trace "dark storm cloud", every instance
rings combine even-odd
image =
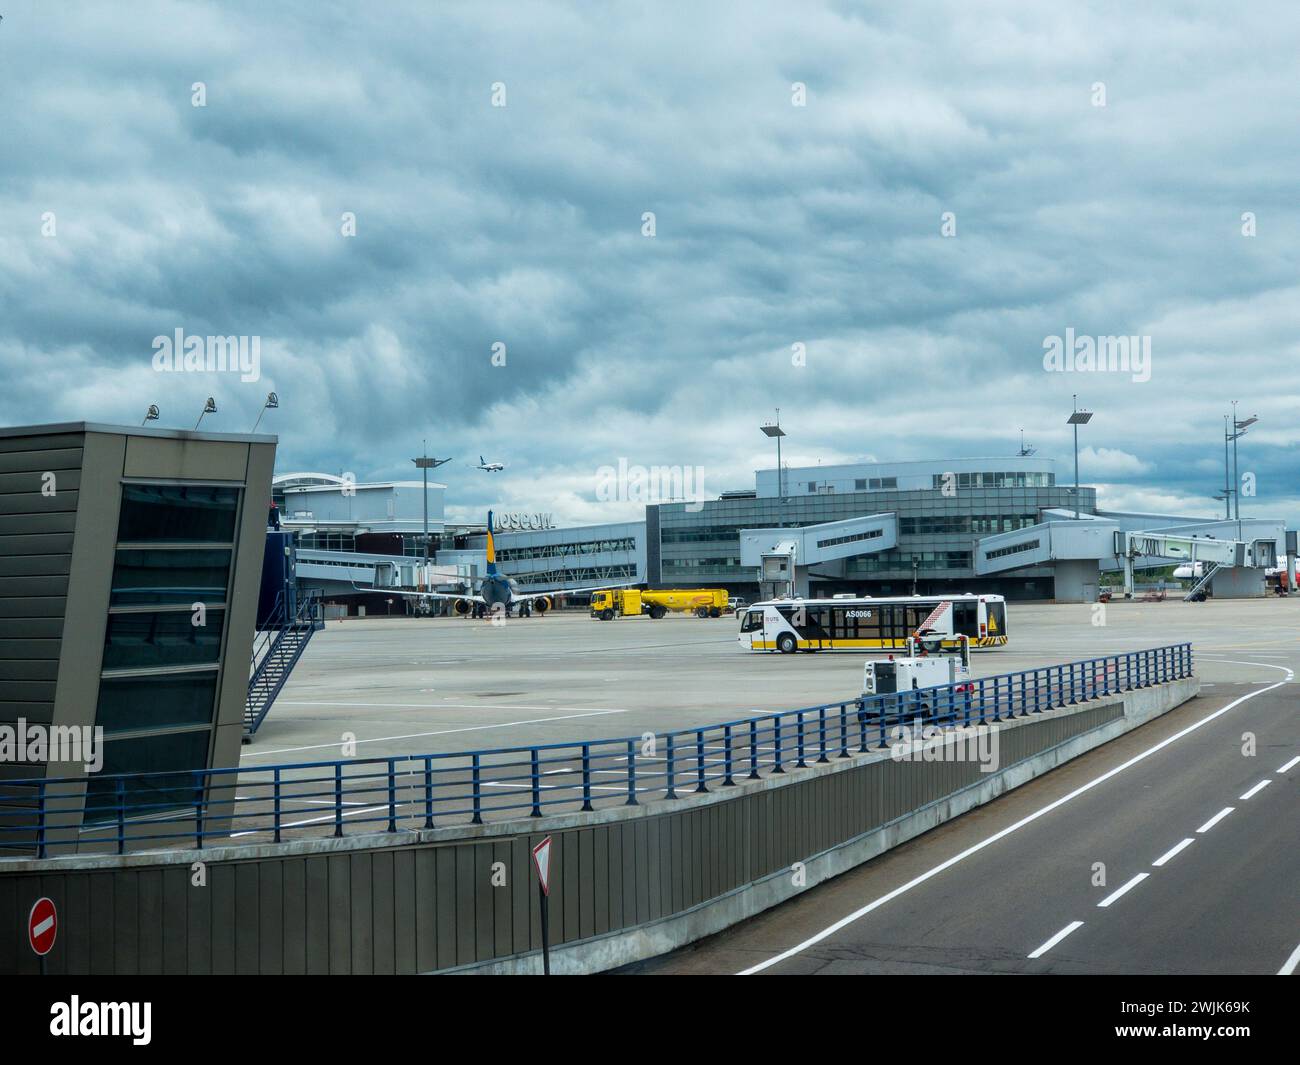
[[[1263,419],[1244,442],[1243,465],[1259,476],[1259,512],[1300,519],[1296,418],[1297,276],[1295,19],[1286,3],[1229,11],[1205,2],[1136,10],[1130,5],[676,6],[233,4],[15,4],[0,27],[0,369],[0,423],[83,418],[130,421],[158,401],[166,424],[189,426],[206,394],[219,394],[214,427],[246,430],[270,387],[283,404],[264,424],[281,435],[281,466],[397,476],[426,435],[440,454],[499,457],[511,466],[495,481],[449,466],[449,502],[474,513],[487,502],[514,502],[593,522],[627,512],[593,499],[595,470],[618,461],[704,466],[710,491],[745,485],[772,457],[755,426],[781,406],[793,462],[1013,454],[1021,426],[1044,455],[1067,457],[1070,394],[1100,412],[1086,434],[1083,472],[1116,506],[1212,510],[1221,478],[1221,415],[1232,397]],[[152,338],[175,330],[263,338],[262,380],[249,383],[151,371]],[[1065,333],[1152,336],[1152,378],[1044,372],[1043,339]],[[956,214],[957,237],[939,235],[943,212]],[[807,84],[807,107],[791,106],[792,83]],[[191,107],[191,84],[206,84],[207,107]],[[343,212],[356,214],[357,237],[340,235]],[[1258,236],[1241,236],[1246,211],[1257,214]],[[57,237],[41,235],[43,213],[56,214]],[[507,345],[507,366],[490,364],[495,341]],[[643,213],[655,212],[657,235],[641,236]],[[505,83],[507,107],[490,106],[496,82]],[[792,366],[791,344],[805,345],[807,365]]]

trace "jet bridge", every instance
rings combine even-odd
[[[1264,569],[1276,567],[1276,543],[1272,540],[1256,540],[1248,541],[1207,537],[1182,536],[1156,532],[1121,532],[1115,532],[1115,554],[1122,564],[1124,576],[1124,593],[1126,598],[1133,594],[1133,578],[1134,560],[1144,557],[1191,562],[1195,573],[1195,563],[1205,563],[1205,575],[1192,591],[1209,584],[1221,569]]]
[[[892,549],[898,544],[897,516],[891,512],[799,527],[781,527],[740,530],[741,565],[758,569],[760,585],[765,594],[809,595],[809,578],[843,576],[845,559]]]

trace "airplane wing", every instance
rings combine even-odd
[[[481,594],[462,593],[446,593],[411,591],[407,591],[390,588],[357,589],[357,590],[385,594],[393,594],[410,597],[443,600],[462,600],[487,604],[485,600]]]
[[[419,598],[445,600],[461,600],[486,604],[485,598],[481,594],[467,593],[444,593],[407,590],[385,587],[365,587],[359,586],[354,583],[353,588],[356,592],[371,594],[388,594]]]
[[[620,583],[609,583],[583,588],[568,588],[526,593],[516,593],[512,595],[512,601],[523,601],[541,598],[552,598],[560,596],[587,594],[603,590],[633,586],[640,582],[631,581]]]

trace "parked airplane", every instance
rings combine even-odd
[[[485,461],[483,456],[480,454],[480,463],[476,468],[490,473],[503,471],[506,464],[498,462],[493,462],[489,463]]]
[[[1279,579],[1285,588],[1295,589],[1300,578],[1300,560],[1297,561],[1296,571],[1287,580],[1287,569],[1284,557],[1279,560],[1279,566],[1265,569],[1265,577],[1270,580]],[[1176,567],[1171,574],[1174,579],[1198,579],[1204,576],[1206,563],[1198,561],[1185,563]]]
[[[381,589],[386,593],[418,598],[453,601],[457,613],[468,614],[478,606],[483,607],[490,616],[509,616],[512,606],[518,603],[522,616],[536,612],[540,615],[550,608],[556,595],[583,594],[614,587],[623,587],[632,582],[621,584],[606,583],[587,588],[565,589],[520,593],[516,582],[498,570],[495,555],[493,513],[488,511],[486,553],[487,570],[477,594],[404,591],[396,589]]]

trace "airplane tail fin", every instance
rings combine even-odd
[[[485,459],[484,459],[483,455],[480,455],[480,461],[479,465],[482,466],[486,465]]]
[[[486,545],[486,551],[487,573],[494,576],[497,572],[495,554],[493,527],[493,513],[489,510],[488,515]]]

